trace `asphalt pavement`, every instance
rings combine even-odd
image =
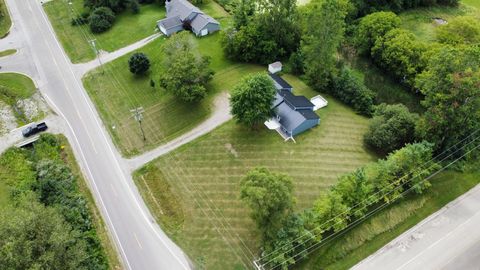
[[[479,185],[418,224],[351,269],[358,270],[441,270],[480,270],[480,185]]]
[[[72,145],[76,156],[88,180],[95,199],[108,226],[115,244],[119,251],[125,269],[191,269],[188,258],[163,232],[155,222],[141,198],[131,177],[127,165],[114,146],[94,107],[72,65],[58,41],[39,1],[35,0],[6,0],[14,23],[11,36],[6,38],[7,45],[13,45],[18,48],[22,59],[14,63],[8,61],[4,64],[20,72],[25,65],[25,72],[36,81],[42,94],[50,105],[67,123],[66,135]]]

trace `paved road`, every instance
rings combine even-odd
[[[419,269],[426,270],[480,270],[480,185],[470,191],[426,219],[354,267],[355,270],[382,270],[386,269],[393,270],[415,270]]]
[[[41,92],[56,112],[66,120],[69,128],[66,135],[73,147],[80,164],[86,174],[95,198],[110,230],[127,269],[190,269],[189,261],[180,249],[165,235],[154,221],[143,202],[130,176],[127,165],[115,149],[93,106],[86,93],[69,60],[65,55],[55,36],[39,2],[35,0],[7,0],[14,24],[14,32],[20,35],[18,44],[28,60],[34,64],[30,75],[37,80]]]
[[[127,160],[132,171],[137,169],[149,162],[172,151],[181,146],[194,140],[199,137],[208,133],[222,124],[232,119],[232,115],[230,113],[229,96],[225,91],[218,96],[216,98],[214,102],[213,111],[212,115],[205,121],[190,131],[179,137],[165,144],[160,146],[153,150],[140,155],[131,159]]]

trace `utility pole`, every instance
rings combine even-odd
[[[99,50],[97,48],[96,43],[96,39],[91,39],[93,40],[89,40],[89,42],[93,49],[96,55],[99,62],[100,67],[102,67],[102,62],[100,56]],[[102,69],[102,75],[104,72],[103,67]]]
[[[139,107],[129,111],[133,114],[135,120],[138,122],[142,133],[143,139],[145,142],[146,140],[146,139],[142,124],[144,110],[143,107]]]

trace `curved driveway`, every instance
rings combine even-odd
[[[56,112],[66,119],[69,127],[66,135],[73,147],[80,164],[86,175],[96,200],[118,248],[126,269],[166,269],[171,270],[191,268],[188,259],[180,249],[162,232],[145,206],[132,180],[127,165],[116,150],[99,118],[80,81],[73,70],[73,66],[59,44],[38,0],[6,0],[14,23],[10,39],[20,51],[20,56],[24,55],[24,60],[34,64],[21,63],[34,67],[29,69],[30,75],[36,80],[42,93]]]

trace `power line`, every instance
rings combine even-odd
[[[88,30],[86,34],[82,26],[80,26],[83,34],[86,39],[93,48],[99,58],[98,50],[96,45],[100,43],[94,39],[88,39]],[[114,79],[113,82],[117,84],[120,89],[125,93],[127,93],[125,89],[123,83],[122,85],[116,76],[115,72],[107,68],[106,70],[109,72],[110,76]],[[230,234],[228,229],[223,222],[221,218],[218,218],[214,210],[210,206],[208,202],[210,200],[206,199],[204,201],[206,202],[208,210],[212,211],[215,217],[219,222],[225,230],[226,232]],[[226,240],[221,232],[217,227],[215,223],[212,222],[212,224],[224,239],[235,254],[239,259],[240,257],[231,245],[229,241]],[[140,123],[143,122],[143,110],[142,114],[138,114],[136,109],[130,112],[134,114],[134,118]],[[209,216],[195,197],[194,195],[193,198],[194,200],[206,217]],[[252,257],[253,255],[250,249],[246,246],[241,238],[236,233],[236,236],[244,246],[250,253]],[[126,95],[131,103],[139,103],[135,98],[135,102],[132,100],[130,95]],[[249,262],[249,257],[244,253],[243,248],[239,248],[245,257]],[[223,218],[227,224],[231,229],[231,225],[226,220],[224,216]],[[186,185],[182,182],[185,188],[191,193],[192,193]],[[172,172],[182,166],[177,166],[176,168],[172,168]],[[200,195],[204,193],[198,190],[196,192]],[[248,265],[241,259],[240,259],[245,266]],[[75,10],[72,5],[72,9],[75,13]],[[102,64],[99,57],[100,66]],[[236,237],[229,236],[233,239]],[[179,163],[176,160],[175,163]],[[179,158],[174,158],[177,160]]]
[[[350,224],[344,229],[340,233],[335,233],[327,237],[327,239],[314,244],[312,246],[308,247],[294,255],[291,257],[295,257],[302,253],[306,252],[305,256],[313,252],[319,248],[323,246],[334,239],[344,234],[363,221],[377,212],[381,210],[390,205],[402,197],[413,189],[418,185],[424,182],[429,180],[454,164],[460,160],[464,157],[476,150],[480,148],[480,144],[463,154],[457,158],[453,161],[439,169],[415,185],[402,192],[399,196],[393,199],[392,201],[386,202],[381,205],[368,213],[363,217],[357,220]],[[284,260],[269,269],[274,269],[280,266],[285,264],[288,260]],[[263,263],[262,267],[266,265]]]
[[[399,183],[408,176],[416,173],[416,176],[410,178],[407,182],[403,183],[405,185],[412,181],[428,169],[430,169],[432,166],[429,168],[425,168],[420,171],[416,171],[412,170],[401,177],[396,181],[391,183],[382,189],[370,195],[366,199],[343,212],[330,219],[310,230],[308,230],[302,235],[292,240],[278,248],[268,254],[261,257],[258,261],[264,260],[273,254],[277,251],[282,249],[287,246],[293,242],[297,241],[304,237],[309,237],[313,231],[320,230],[320,234],[324,225],[332,221],[336,218],[345,214],[353,210],[358,206],[362,205],[362,207],[354,212],[358,212],[360,210],[373,204],[375,202],[371,202],[366,205],[361,204],[365,202],[368,202],[371,198],[393,185]],[[427,164],[432,162],[437,159],[442,155],[449,152],[452,148],[457,147],[458,144],[467,140],[480,131],[480,128],[462,140],[420,166],[423,167]],[[441,163],[446,160],[459,151],[480,138],[480,135],[465,145],[460,148],[458,148],[454,151],[440,160]],[[402,187],[403,186],[398,186],[390,191],[382,195],[382,197],[388,195]],[[293,250],[301,244],[299,243],[298,245],[293,247],[287,251]],[[275,258],[273,258],[262,265],[268,264]],[[310,237],[307,241],[311,240]]]

